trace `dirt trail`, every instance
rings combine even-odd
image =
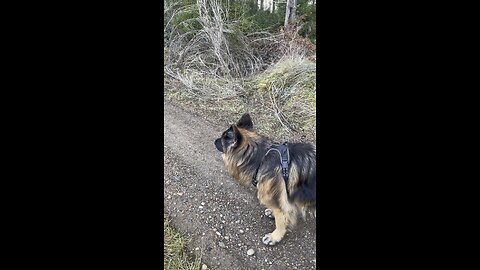
[[[261,241],[261,237],[274,230],[274,222],[263,215],[264,208],[260,205],[255,195],[255,190],[253,186],[246,188],[239,185],[225,172],[220,155],[212,143],[227,127],[212,123],[201,117],[192,114],[164,100],[164,166],[165,170],[164,181],[165,185],[164,192],[165,211],[172,219],[172,224],[192,239],[188,249],[198,255],[202,254],[202,261],[211,269],[316,269],[316,221],[310,218],[306,222],[300,221],[295,230],[287,234],[282,242],[272,247],[265,246]],[[256,253],[252,256],[246,255],[248,249],[253,249]]]

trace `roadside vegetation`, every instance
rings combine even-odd
[[[199,258],[193,258],[187,255],[185,251],[186,246],[189,240],[183,235],[174,229],[170,224],[168,218],[164,216],[164,269],[169,270],[199,270],[201,266],[201,262]]]
[[[165,90],[164,97],[217,120],[229,119],[231,123],[246,112],[250,112],[259,132],[277,141],[303,141],[316,142],[316,47],[315,24],[315,1],[297,0],[287,0],[280,4],[272,1],[180,0],[182,1],[164,1],[164,82]],[[286,22],[285,15],[290,2],[295,3],[294,17]]]

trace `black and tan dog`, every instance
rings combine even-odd
[[[215,140],[215,146],[221,152],[227,170],[239,183],[245,186],[253,183],[257,188],[257,196],[262,205],[267,207],[265,214],[275,218],[276,228],[273,232],[265,235],[262,240],[265,245],[274,245],[282,240],[288,228],[292,228],[296,224],[297,218],[300,214],[305,218],[307,211],[315,215],[316,211],[316,147],[312,144],[293,143],[281,145],[275,144],[266,138],[256,133],[253,129],[253,124],[249,114],[244,114],[235,126],[233,125],[223,133],[221,137]]]

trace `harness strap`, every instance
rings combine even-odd
[[[288,187],[289,170],[288,166],[290,162],[290,156],[289,151],[286,143],[283,144],[274,144],[267,148],[268,149],[262,160],[260,164],[257,168],[252,180],[252,184],[256,187],[258,182],[256,178],[258,171],[261,166],[263,162],[263,160],[272,150],[278,152],[282,169],[282,174],[286,185],[287,195],[289,194]]]

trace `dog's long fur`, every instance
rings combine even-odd
[[[287,144],[290,154],[289,178],[287,188],[282,174],[279,154],[273,150],[265,157],[268,147],[273,143],[266,138],[256,133],[253,129],[253,124],[249,114],[244,114],[235,126],[233,125],[223,133],[221,137],[215,140],[215,147],[222,152],[222,157],[228,171],[240,184],[245,186],[251,184],[254,175],[258,167],[257,180],[257,197],[262,204],[272,211],[275,218],[276,228],[273,232],[264,236],[261,240],[268,245],[273,245],[281,241],[287,230],[295,225],[299,214],[305,218],[307,210],[311,210],[316,214],[316,147],[312,144],[293,143]]]

